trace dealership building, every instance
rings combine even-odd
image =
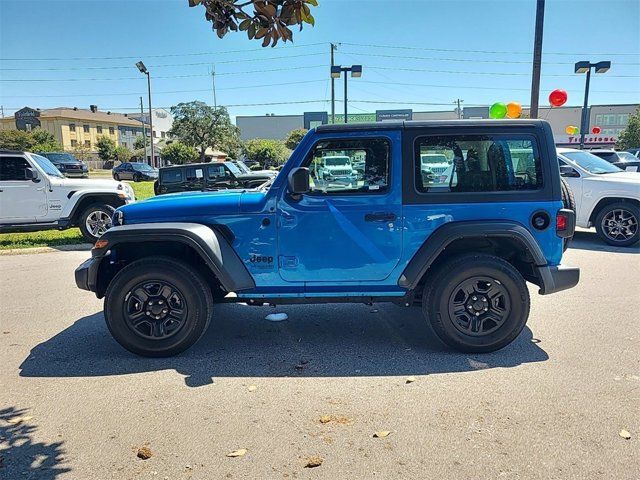
[[[327,112],[305,112],[299,115],[236,116],[236,124],[240,130],[242,140],[255,138],[284,139],[291,130],[301,128],[309,129],[319,125],[330,123],[331,117]],[[588,131],[597,126],[600,127],[600,133],[596,135],[590,133],[585,136],[586,147],[610,147],[615,144],[621,131],[627,126],[630,116],[639,108],[640,104],[618,104],[616,105],[591,105],[588,110]],[[547,120],[551,125],[558,146],[571,146],[579,143],[579,135],[567,135],[565,130],[569,126],[580,126],[582,107],[544,107],[539,109],[538,117]],[[414,111],[409,108],[399,110],[380,110],[370,113],[357,113],[348,115],[348,123],[379,122],[394,120],[453,120],[458,118],[458,110],[442,111]],[[489,118],[489,106],[484,107],[466,107],[461,110],[460,116],[465,119],[476,119]],[[335,115],[335,123],[344,123],[344,115]],[[525,108],[522,115],[525,118],[529,116],[529,110]]]

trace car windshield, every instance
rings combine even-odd
[[[325,157],[324,160],[325,165],[330,166],[345,166],[350,164],[350,161],[349,157],[344,156],[346,157]]]
[[[231,172],[237,175],[238,174],[242,174],[242,171],[233,163],[229,161],[228,162],[224,162]]]
[[[154,169],[149,165],[145,163],[131,163],[132,166],[134,170],[141,171],[153,171]]]
[[[52,161],[60,163],[77,163],[78,161],[74,156],[68,153],[47,153],[42,155],[43,157],[47,158]]]
[[[618,155],[621,160],[626,161],[638,161],[638,158],[636,157],[632,154],[628,152],[618,152]]]
[[[622,170],[616,166],[597,156],[585,151],[576,151],[574,152],[569,152],[560,154],[572,161],[590,173],[595,174],[604,174],[621,172]]]
[[[50,160],[42,156],[34,154],[30,154],[34,161],[35,160],[38,165],[47,175],[55,177],[64,178],[64,176],[50,161]]]
[[[233,162],[239,169],[245,173],[251,173],[251,171],[247,165],[242,161],[240,160],[235,160],[237,161]]]

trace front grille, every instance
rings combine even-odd
[[[343,169],[339,170],[332,170],[328,172],[330,175],[337,176],[344,176],[349,175],[351,174],[351,170],[346,169]]]
[[[441,175],[442,174],[444,174],[448,167],[431,167],[430,169],[433,173]]]

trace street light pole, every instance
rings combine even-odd
[[[335,79],[332,75],[331,80],[331,124],[335,123]],[[331,52],[330,50],[331,67],[335,66],[334,65],[334,52],[337,47],[337,45],[331,42],[330,46]]]
[[[143,99],[141,95],[140,97],[140,111],[141,115],[140,119],[142,124],[143,132],[143,140],[144,150],[145,162],[146,160],[147,143],[146,132],[146,125],[144,121]]]
[[[537,118],[538,116],[539,97],[541,68],[541,61],[543,37],[544,14],[545,6],[545,0],[537,0],[535,30],[533,59],[532,82],[530,108],[530,118]]]
[[[588,128],[588,100],[590,84],[591,68],[595,69],[595,73],[605,73],[611,68],[611,61],[601,61],[596,63],[592,63],[589,61],[581,61],[574,64],[574,73],[586,73],[586,79],[584,99],[581,118],[580,135],[580,149],[584,149],[585,138]]]
[[[343,67],[339,65],[332,66],[330,71],[332,79],[339,78],[344,71],[344,123],[348,123],[348,85],[347,72],[350,72],[352,77],[357,78],[361,77],[362,73],[362,65],[353,65],[350,67]]]
[[[347,91],[348,87],[348,77],[345,71],[344,80],[344,124],[348,123],[348,96]]]
[[[136,66],[139,70],[139,71],[147,76],[148,90],[149,113],[150,135],[150,152],[152,165],[156,166],[155,165],[154,145],[153,140],[153,132],[152,113],[151,90],[150,77],[150,73],[142,61],[136,62]]]

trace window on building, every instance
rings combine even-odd
[[[71,145],[72,147],[76,147],[78,143],[77,140],[73,139],[71,141]]]
[[[156,138],[157,138],[157,132],[155,131],[153,131],[153,137]]]
[[[128,136],[132,136],[133,133],[132,130],[126,130],[126,135]]]
[[[109,133],[110,135],[114,135],[115,134],[115,130],[114,127],[109,127]]]
[[[76,130],[76,125],[72,123],[70,125],[69,123],[69,128],[70,132],[75,132]]]
[[[629,114],[618,114],[617,119],[617,125],[625,126],[628,124],[629,118]]]
[[[603,115],[601,114],[597,114],[595,117],[595,121],[596,125],[602,125],[603,123]]]
[[[487,192],[541,189],[542,185],[542,171],[540,154],[534,139],[526,135],[445,135],[423,137],[416,140],[415,155],[416,189],[421,192]]]
[[[163,140],[166,136],[166,132],[162,131],[161,134],[161,138],[163,138]]]
[[[26,169],[30,167],[26,159],[19,157],[2,156],[4,157],[0,157],[0,181],[22,181],[26,180]]]
[[[32,124],[28,123],[26,123],[25,126],[26,131],[32,131]]]
[[[389,184],[390,145],[388,140],[377,138],[365,139],[343,139],[319,141],[314,147],[306,160],[305,165],[309,168],[312,181],[311,193],[320,194],[339,194],[360,193],[377,194],[386,192]]]
[[[97,134],[101,134],[103,133],[103,129],[102,126],[98,126],[96,127],[97,131]]]
[[[91,147],[91,143],[90,140],[85,140],[84,142],[84,146],[87,147]]]
[[[83,132],[86,133],[90,133],[90,126],[88,125],[83,125]]]

